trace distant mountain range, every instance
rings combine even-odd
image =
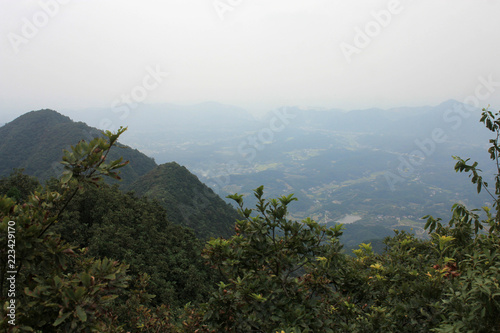
[[[247,157],[240,153],[247,148],[243,146],[244,141],[253,133],[260,134],[262,138],[256,138],[270,146],[266,140],[285,135],[294,136],[305,134],[319,137],[326,132],[351,133],[361,138],[368,145],[372,144],[380,148],[402,151],[414,148],[414,139],[429,137],[433,129],[441,128],[446,132],[447,142],[457,144],[464,142],[470,144],[467,133],[475,133],[474,141],[478,143],[487,142],[488,134],[478,122],[480,110],[471,108],[452,99],[436,106],[408,107],[401,107],[385,110],[377,108],[347,111],[336,109],[318,110],[287,107],[271,111],[264,117],[257,119],[245,110],[238,107],[209,102],[186,106],[167,104],[148,105],[139,103],[135,108],[121,109],[110,109],[98,108],[67,112],[73,119],[77,119],[99,128],[110,127],[129,126],[129,130],[124,135],[122,141],[146,154],[161,163],[175,161],[186,166],[200,176],[199,170],[208,165],[221,162],[221,158],[227,161],[237,159],[244,161]],[[223,154],[219,154],[221,148],[225,149]],[[398,140],[393,140],[393,136],[398,136]]]
[[[110,151],[109,159],[116,159],[121,156],[131,163],[122,169],[120,187],[127,191],[134,191],[139,195],[144,195],[159,201],[166,208],[169,221],[193,228],[198,237],[204,238],[230,235],[235,221],[238,216],[237,212],[184,167],[176,163],[157,165],[154,160],[135,149],[120,144]],[[82,122],[75,122],[55,111],[46,109],[27,113],[0,128],[0,176],[8,176],[14,168],[23,168],[25,173],[37,177],[40,181],[59,176],[62,170],[60,163],[63,148],[67,149],[81,140],[89,140],[102,134],[99,130]]]
[[[479,121],[481,111],[452,100],[436,106],[410,107],[345,111],[337,109],[325,110],[307,110],[295,107],[284,107],[270,112],[262,118],[256,118],[241,108],[214,103],[205,103],[189,106],[140,104],[133,108],[89,109],[68,113],[73,118],[104,128],[115,129],[122,125],[130,128],[121,138],[123,142],[165,164],[160,166],[144,155],[137,157],[140,165],[135,165],[131,156],[131,169],[122,187],[158,199],[170,212],[169,218],[190,226],[203,235],[220,235],[230,231],[227,223],[235,218],[234,210],[228,208],[221,198],[236,192],[246,195],[246,207],[253,207],[252,189],[264,184],[266,196],[271,197],[293,193],[299,200],[290,206],[291,218],[298,219],[310,216],[320,222],[330,224],[339,221],[357,221],[348,225],[343,241],[347,244],[357,244],[368,239],[377,239],[390,234],[394,228],[412,230],[423,236],[421,217],[430,213],[446,220],[452,203],[459,201],[475,208],[488,204],[488,197],[476,194],[466,175],[454,173],[452,155],[478,160],[487,177],[492,172],[486,150],[491,134]],[[70,118],[46,116],[50,131],[65,139],[47,144],[34,117],[30,126],[22,125],[17,132],[2,132],[18,120],[1,127],[0,133],[6,140],[0,153],[16,163],[1,161],[0,170],[5,175],[11,167],[25,167],[30,173],[42,176],[60,155],[60,141],[65,145],[73,144],[83,137],[74,134],[91,130],[82,123],[67,124]],[[24,157],[16,157],[16,140],[27,143],[20,146]],[[207,204],[200,194],[218,203]],[[48,161],[34,164],[32,159]],[[41,157],[40,151],[50,152]],[[120,153],[133,149],[120,149]],[[60,130],[66,126],[74,129]],[[206,216],[205,222],[197,221]],[[226,217],[217,219],[220,213]],[[163,188],[163,183],[172,185]]]
[[[289,207],[293,217],[299,219],[309,216],[323,223],[335,223],[350,215],[360,220],[346,226],[344,243],[354,245],[368,239],[377,239],[391,234],[394,227],[423,234],[421,217],[429,213],[446,219],[452,204],[459,201],[476,208],[488,203],[486,196],[477,196],[466,175],[459,175],[454,172],[452,154],[477,160],[487,175],[491,170],[486,151],[490,134],[479,121],[481,110],[467,106],[454,100],[450,100],[435,106],[402,107],[385,110],[375,108],[363,110],[311,110],[285,106],[258,119],[240,108],[210,103],[188,106],[162,105],[140,105],[122,119],[111,110],[95,110],[81,115],[99,121],[108,115],[114,124],[131,124],[126,142],[162,162],[174,161],[185,166],[222,197],[235,192],[245,194],[248,208],[254,205],[252,189],[264,184],[267,197],[293,193],[300,199]]]

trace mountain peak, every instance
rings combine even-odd
[[[4,158],[0,159],[0,176],[6,176],[10,174],[13,168],[23,168],[27,174],[37,177],[42,181],[54,177],[58,177],[62,171],[62,167],[60,163],[63,149],[67,149],[81,140],[89,141],[95,137],[102,135],[101,131],[80,122],[74,122],[70,118],[50,109],[44,109],[36,111],[31,111],[18,117],[0,128],[0,136],[2,140],[0,144],[0,155]],[[109,155],[110,159],[117,159],[121,156],[126,160],[130,160],[130,164],[122,169],[123,184],[129,183],[154,168],[156,164],[152,159],[134,149],[113,149]]]
[[[457,104],[462,104],[462,103],[454,99],[450,99],[443,102],[436,106],[436,108],[442,108],[451,107]]]
[[[31,111],[26,113],[18,117],[5,125],[8,126],[11,124],[16,125],[19,123],[31,123],[38,124],[38,126],[42,126],[48,124],[52,124],[69,123],[74,122],[68,117],[63,115],[58,112],[51,109],[39,109],[41,110]]]

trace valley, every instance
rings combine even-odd
[[[254,206],[253,190],[263,184],[267,198],[293,193],[299,199],[291,205],[290,216],[298,220],[308,217],[331,226],[349,215],[360,216],[358,220],[346,224],[343,241],[348,246],[357,246],[360,242],[392,235],[394,229],[411,231],[424,238],[422,217],[429,214],[446,220],[450,218],[449,206],[458,201],[472,207],[480,207],[489,204],[486,194],[477,195],[466,176],[455,174],[453,155],[469,157],[480,162],[486,174],[491,165],[484,147],[488,137],[475,115],[462,120],[460,128],[448,119],[454,111],[469,108],[456,101],[448,101],[434,107],[357,110],[347,112],[339,110],[303,110],[291,107],[273,111],[263,118],[257,119],[240,109],[213,104],[190,106],[186,115],[186,107],[168,105],[160,112],[159,106],[154,109],[145,106],[129,118],[129,132],[124,138],[125,143],[146,153],[160,163],[174,161],[185,166],[222,198],[235,193],[244,194],[248,207]],[[191,113],[197,108],[199,116],[193,117]],[[92,124],[92,115],[87,112],[86,117]],[[145,127],[153,122],[158,125]]]

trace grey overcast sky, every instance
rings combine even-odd
[[[115,107],[117,103],[164,103],[190,104],[212,101],[239,106],[251,111],[261,112],[285,105],[350,109],[381,107],[435,105],[449,99],[471,102],[470,96],[476,96],[482,106],[500,106],[500,1],[492,0],[414,0],[165,0],[38,0],[0,0],[0,122],[10,121],[15,115],[43,108],[62,110],[95,107]]]

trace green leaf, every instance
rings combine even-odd
[[[85,322],[87,319],[87,315],[85,311],[79,306],[77,306],[76,309],[76,313],[81,322]]]
[[[61,178],[61,182],[65,184],[69,182],[73,175],[74,174],[70,171],[67,170],[63,172],[63,174]]]
[[[54,283],[56,288],[59,289],[61,287],[62,283],[61,278],[59,276],[55,276],[54,279]]]
[[[59,316],[53,324],[53,326],[57,326],[59,325],[67,319],[71,313],[67,313],[63,315],[59,314]]]
[[[84,286],[88,288],[91,284],[91,278],[90,274],[86,273],[82,273],[80,276],[80,278]]]
[[[80,300],[82,298],[86,291],[85,287],[80,287],[82,286],[78,287],[77,288],[75,292],[75,296],[76,300]]]
[[[119,296],[117,295],[105,295],[107,296],[102,296],[101,299],[102,302],[108,302],[113,300],[117,298]]]

